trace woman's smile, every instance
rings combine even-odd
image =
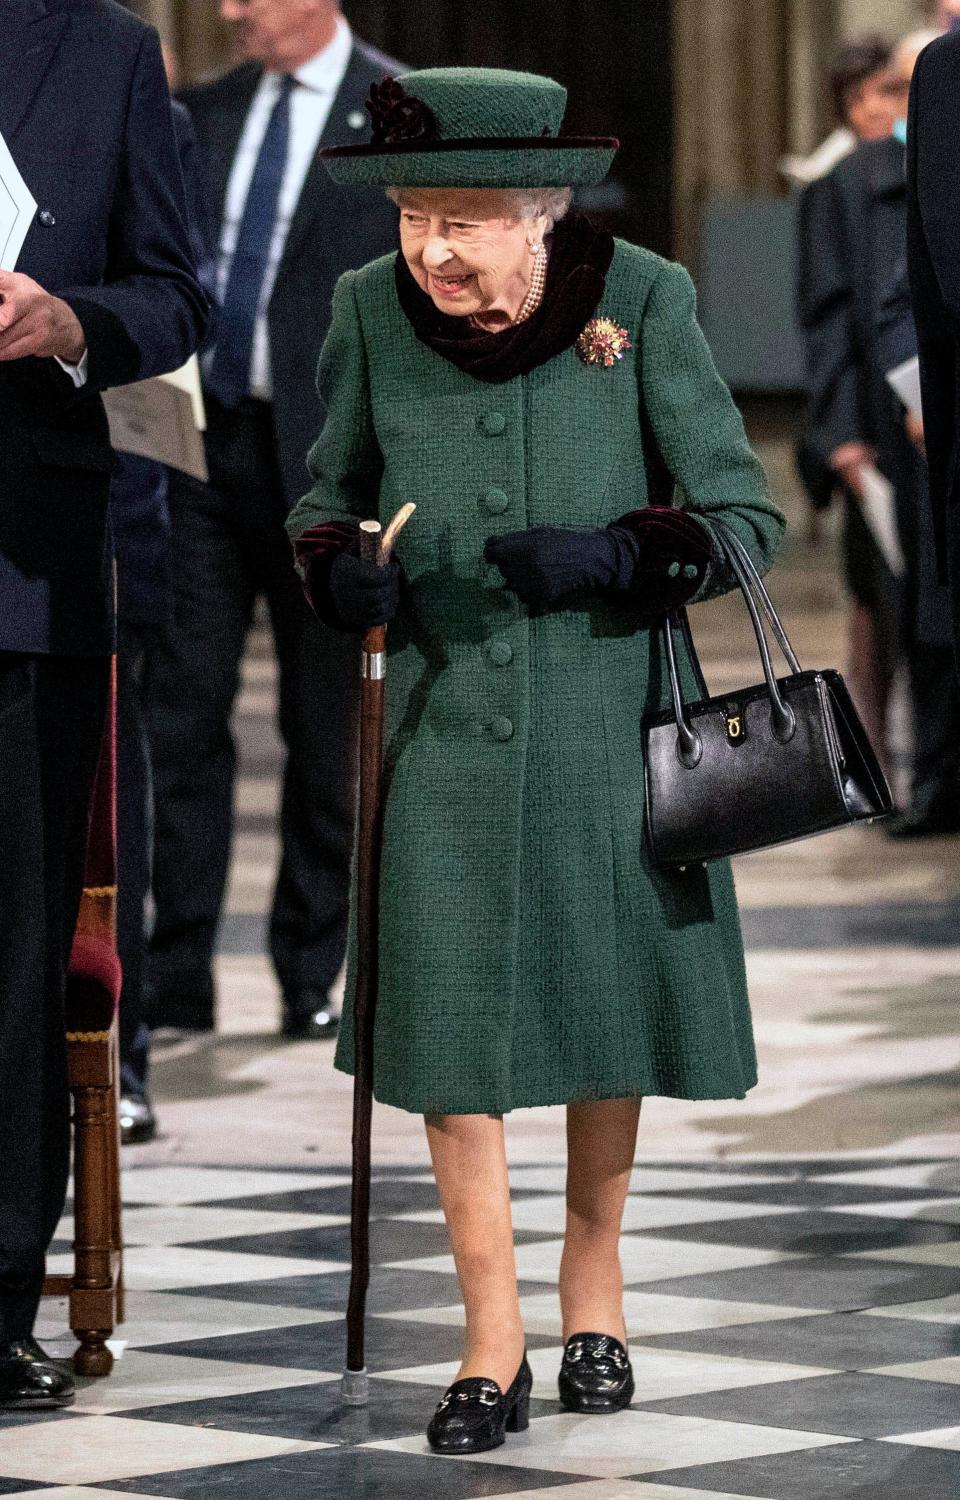
[[[456,275],[428,272],[432,290],[444,297],[455,297],[467,289],[474,279],[473,273],[461,273]]]

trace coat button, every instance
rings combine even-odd
[[[700,572],[695,564],[688,564],[684,566],[683,571],[684,577],[691,580],[698,578]]]
[[[496,487],[491,487],[485,492],[482,503],[487,513],[493,515],[503,514],[509,508],[509,498],[505,491]]]
[[[506,419],[503,413],[498,411],[491,411],[484,414],[480,419],[480,426],[487,435],[496,436],[504,432],[506,425]]]
[[[38,216],[40,224],[46,227],[55,227],[56,223],[56,217],[50,210],[42,210]]]
[[[488,656],[491,663],[497,667],[505,667],[513,661],[513,649],[506,640],[499,639],[491,642],[488,647]]]
[[[496,715],[492,720],[490,728],[494,739],[501,742],[509,741],[514,736],[514,726],[511,720],[506,716]]]

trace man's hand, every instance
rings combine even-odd
[[[848,488],[858,497],[863,495],[862,469],[875,461],[874,451],[867,445],[857,442],[849,442],[839,446],[830,456],[830,466]]]
[[[83,329],[75,314],[66,302],[48,293],[26,275],[0,271],[0,361],[12,361],[30,356],[57,358],[74,365],[80,362],[86,347]]]
[[[910,439],[920,452],[926,454],[923,418],[910,410],[905,417],[906,430]]]

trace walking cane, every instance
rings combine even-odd
[[[377,988],[379,870],[382,826],[382,764],[386,626],[371,627],[363,637],[361,659],[362,668],[356,906],[357,953],[353,1005],[354,1055],[351,1228],[351,1277],[347,1315],[347,1363],[342,1382],[342,1400],[347,1406],[367,1405],[369,1389],[364,1353],[366,1291],[369,1283],[369,1223],[373,1056],[373,1038]],[[379,521],[365,521],[360,524],[361,558],[386,566],[398,534],[417,508],[410,504],[403,506],[383,533]]]

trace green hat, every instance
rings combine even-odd
[[[320,153],[333,180],[340,185],[374,185],[400,187],[469,187],[536,188],[595,184],[604,179],[620,142],[615,139],[560,135],[568,92],[553,79],[525,73],[481,68],[441,68],[416,71],[373,85],[367,106],[374,125],[370,144],[326,148]]]

